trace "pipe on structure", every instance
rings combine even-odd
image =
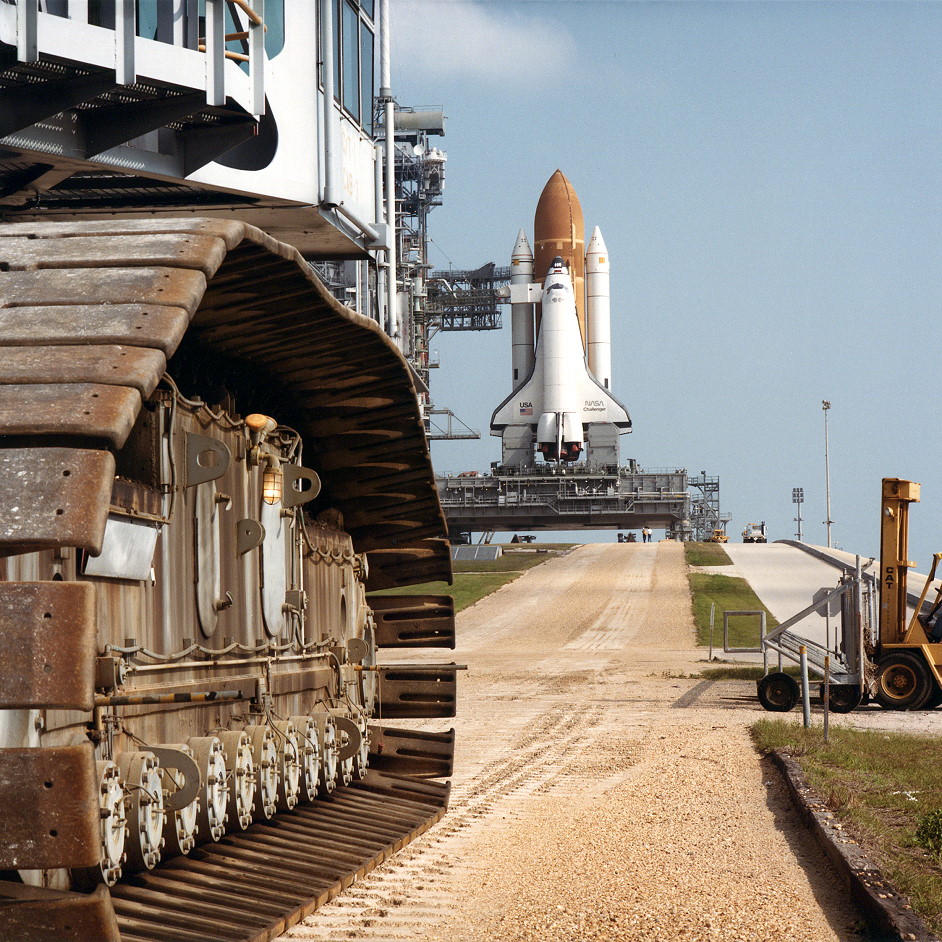
[[[323,101],[324,181],[323,198],[322,203],[332,208],[338,204],[335,191],[335,175],[333,169],[333,162],[336,151],[335,142],[336,138],[334,108],[335,91],[334,80],[334,47],[333,0],[321,0],[320,11],[322,62]]]
[[[374,181],[375,195],[374,200],[376,224],[385,226],[385,215],[383,205],[383,184],[384,180],[383,169],[384,154],[382,144],[376,142],[374,150]],[[386,297],[386,287],[387,269],[385,265],[379,261],[377,252],[376,266],[377,280],[375,298],[375,319],[382,327],[383,323],[383,304]],[[387,241],[389,237],[388,231],[386,237]]]
[[[512,369],[514,386],[526,379],[533,370],[535,360],[534,351],[534,317],[533,304],[529,302],[513,302],[511,306],[512,348]],[[533,254],[524,230],[520,229],[511,258],[511,285],[529,285],[533,280]]]
[[[379,235],[375,227],[345,205],[338,195],[335,163],[337,148],[334,71],[334,40],[335,32],[333,18],[334,5],[332,0],[321,0],[320,7],[321,45],[323,51],[322,69],[323,91],[323,159],[324,169],[321,207],[345,218],[371,243],[377,243]]]
[[[401,350],[403,343],[398,297],[397,248],[395,174],[395,110],[391,87],[390,46],[391,29],[389,7],[389,0],[381,0],[380,7],[381,38],[380,49],[381,82],[380,95],[384,102],[385,163],[386,181],[386,217],[389,245],[387,252],[387,311],[388,333]]]
[[[597,381],[606,389],[611,389],[611,337],[610,314],[610,264],[607,249],[598,226],[593,231],[586,254],[585,266],[586,274],[586,313],[588,366]]]

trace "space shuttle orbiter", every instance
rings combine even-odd
[[[585,256],[581,206],[567,178],[557,170],[541,194],[535,221],[536,262],[524,232],[520,231],[512,256],[511,294],[514,391],[493,412],[490,433],[503,439],[502,465],[523,468],[534,464],[537,452],[546,461],[575,462],[585,450],[591,464],[618,465],[618,436],[632,427],[627,410],[610,392],[611,375],[608,253],[598,227],[594,231]],[[557,250],[551,261],[544,261],[548,248]]]

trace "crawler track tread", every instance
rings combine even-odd
[[[200,848],[193,858],[179,856],[158,868],[112,888],[111,893],[122,938],[138,942],[163,942],[172,938],[186,942],[213,938],[217,942],[268,942],[380,864],[393,852],[421,834],[441,818],[446,808],[447,789],[441,785],[438,801],[431,795],[416,792],[415,800],[402,797],[391,803],[384,789],[357,784],[339,788],[328,801],[317,802],[275,816],[271,821],[254,824],[244,832]],[[335,807],[344,807],[343,823],[350,829],[346,839],[335,833],[327,846],[320,838],[328,822],[337,822]],[[363,842],[362,835],[371,832],[382,821],[383,840]],[[225,874],[225,888],[214,880],[215,874]]]

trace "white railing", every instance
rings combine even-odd
[[[114,30],[88,23],[88,0],[71,0],[66,17],[40,11],[39,0],[15,0],[14,5],[0,4],[0,36],[16,45],[18,62],[37,62],[42,54],[106,68],[114,68],[116,85],[133,85],[140,76],[171,81],[188,87],[205,89],[208,105],[225,106],[227,96],[235,98],[255,116],[263,114],[265,103],[264,0],[232,0],[245,18],[245,29],[233,34],[225,34],[226,0],[206,0],[205,14],[206,36],[200,38],[199,49],[187,49],[183,33],[175,30],[171,42],[161,42],[137,36],[136,0],[114,0]],[[187,0],[160,0],[173,5],[172,22],[183,22],[188,5]],[[248,46],[248,55],[226,51],[226,41],[245,39]],[[226,59],[248,63],[248,77],[242,71],[226,74]]]

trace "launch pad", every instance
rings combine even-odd
[[[679,540],[702,539],[725,527],[719,511],[717,479],[689,477],[685,469],[648,471],[620,458],[620,437],[633,429],[628,410],[612,392],[610,258],[600,229],[596,226],[586,247],[582,209],[571,184],[559,169],[548,180],[539,199],[534,220],[534,250],[522,228],[512,250],[510,276],[512,390],[491,414],[490,433],[501,439],[501,462],[492,464],[490,473],[467,472],[435,478],[452,543],[467,542],[467,533],[503,531],[613,529],[633,531],[648,528],[665,531],[668,538]],[[700,501],[691,496],[691,488],[702,493]]]
[[[459,541],[460,534],[469,532],[599,529],[637,530],[645,526],[665,530],[668,538],[687,540],[693,538],[688,473],[684,470],[642,471],[627,467],[610,467],[591,472],[583,464],[577,468],[544,464],[524,469],[497,467],[488,474],[468,473],[436,477],[436,482],[453,544]]]

